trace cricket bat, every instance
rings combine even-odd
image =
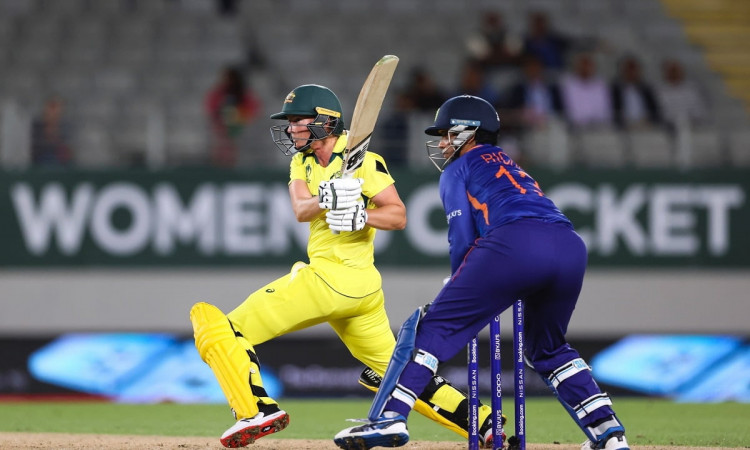
[[[389,86],[399,60],[395,55],[385,55],[376,63],[370,72],[361,89],[353,112],[352,119],[348,134],[347,145],[344,154],[340,176],[344,178],[350,178],[355,171],[361,166],[365,157],[376,122]],[[333,234],[340,234],[334,230]]]
[[[393,55],[385,55],[375,64],[364,83],[359,94],[352,116],[351,124],[349,128],[347,146],[344,153],[341,172],[341,178],[349,178],[362,165],[381,107],[397,65],[400,58]]]

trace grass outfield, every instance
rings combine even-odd
[[[0,402],[0,432],[39,432],[216,437],[234,422],[225,405],[194,405],[172,404],[140,405],[91,402],[74,403],[62,402]],[[620,418],[627,427],[629,443],[636,446],[657,446],[661,445],[705,447],[750,448],[750,404],[727,403],[711,404],[686,404],[660,400],[636,398],[615,398],[615,406]],[[278,435],[278,439],[331,439],[335,433],[352,424],[345,419],[366,416],[370,400],[289,400],[281,401],[283,408],[290,414],[291,420],[289,427]],[[579,443],[586,439],[560,405],[552,398],[529,398],[527,402],[527,440],[531,443]],[[463,441],[459,436],[438,426],[416,413],[410,416],[409,427],[412,441]],[[505,406],[512,413],[512,402]]]

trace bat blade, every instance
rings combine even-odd
[[[359,94],[353,113],[348,135],[348,140],[342,164],[342,177],[349,176],[360,167],[364,159],[375,125],[392,78],[400,58],[393,55],[385,55],[375,64],[364,83]]]

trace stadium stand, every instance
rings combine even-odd
[[[297,84],[313,82],[328,85],[338,93],[346,112],[350,112],[371,63],[384,53],[398,54],[403,62],[392,87],[401,90],[411,67],[425,66],[451,93],[466,55],[464,40],[477,28],[479,13],[490,8],[502,12],[512,37],[522,36],[530,11],[545,11],[557,30],[574,38],[594,37],[598,65],[609,79],[615,74],[616,62],[623,53],[636,53],[644,66],[645,75],[656,81],[663,57],[676,57],[705,92],[714,118],[708,130],[694,130],[687,141],[678,141],[677,134],[600,131],[589,137],[535,129],[519,143],[528,164],[551,164],[561,167],[576,161],[587,165],[669,167],[680,142],[690,142],[691,167],[707,164],[747,164],[750,148],[747,140],[750,75],[747,44],[750,40],[750,9],[745,2],[703,2],[699,0],[462,0],[435,0],[427,9],[420,0],[252,0],[238,0],[235,14],[221,14],[212,0],[0,0],[0,104],[12,104],[23,122],[38,111],[46,98],[56,93],[65,99],[75,128],[75,161],[84,167],[129,166],[141,164],[194,165],[205,161],[208,131],[203,108],[204,96],[225,64],[241,64],[247,68],[247,79],[264,104],[261,119],[249,125],[258,142],[249,152],[272,152],[266,163],[283,166],[287,160],[268,149],[266,119],[286,93]],[[409,121],[415,134],[408,142],[421,142],[421,127],[428,118],[421,116]],[[550,158],[549,149],[580,143],[585,146]],[[243,155],[239,165],[259,162],[257,156]],[[599,145],[606,140],[606,149],[589,148],[587,143]],[[496,76],[497,83],[507,83],[508,76]],[[652,151],[644,151],[643,145],[655,146]]]
[[[625,167],[627,164],[627,157],[625,143],[620,132],[611,128],[597,128],[599,129],[584,130],[577,132],[574,138],[572,147],[576,150],[574,153],[582,164],[589,167],[606,168],[612,168]]]
[[[730,132],[728,139],[728,157],[734,167],[750,167],[750,140],[750,130],[745,129]]]
[[[631,156],[633,165],[639,168],[665,168],[674,167],[675,158],[674,154],[674,150],[671,139],[667,131],[663,129],[654,127],[655,128],[629,130],[627,133],[627,143],[628,151]]]

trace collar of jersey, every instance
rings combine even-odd
[[[337,140],[332,153],[329,163],[329,166],[337,157],[343,159],[343,154],[345,150],[347,142],[347,133],[349,132],[344,132]],[[305,159],[312,156],[318,165],[319,163],[313,151],[308,151],[303,154],[303,164]]]
[[[468,152],[473,150],[479,147],[486,145],[487,144],[477,144],[467,150],[466,151],[465,153],[469,153]]]

